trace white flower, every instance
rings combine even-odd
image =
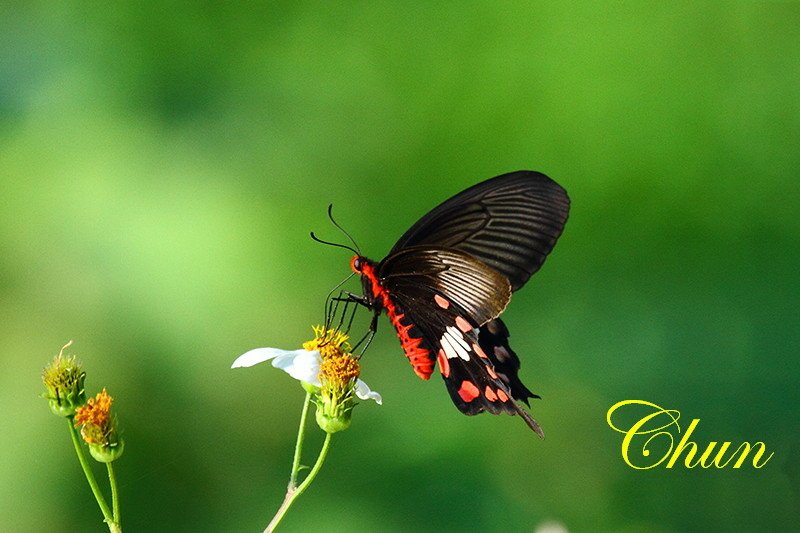
[[[382,398],[380,394],[376,391],[372,391],[368,385],[361,379],[356,380],[355,390],[357,397],[363,400],[370,399],[374,400],[377,404],[382,405]]]
[[[318,350],[312,350],[300,349],[292,351],[273,348],[257,348],[244,353],[233,362],[231,368],[251,367],[259,363],[271,360],[273,367],[283,370],[297,380],[308,383],[318,388],[322,386],[319,377],[322,358]],[[358,397],[363,400],[371,399],[380,405],[383,401],[381,396],[377,391],[372,391],[364,381],[357,379],[354,389]]]

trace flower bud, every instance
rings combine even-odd
[[[352,409],[348,409],[335,414],[328,414],[326,409],[318,406],[316,413],[316,420],[319,427],[327,433],[335,433],[349,428],[351,421],[351,415]]]
[[[86,404],[78,409],[74,418],[76,427],[81,426],[81,435],[84,441],[88,444],[90,453],[97,461],[107,463],[120,457],[124,449],[124,443],[119,434],[116,427],[116,418],[112,416],[110,410],[113,399],[104,388],[95,398],[88,400]]]
[[[322,430],[328,433],[335,433],[347,429],[351,423],[352,411],[354,404],[352,392],[348,394],[344,391],[335,391],[330,388],[323,386],[315,400],[316,406],[316,419],[317,423]]]
[[[354,406],[354,389],[360,370],[359,361],[351,354],[339,350],[330,352],[320,365],[320,381],[322,385],[316,398],[317,411],[316,418],[318,425],[326,432],[333,433],[347,429],[351,422],[352,410]]]
[[[115,442],[103,445],[104,444],[89,444],[88,447],[90,453],[95,460],[102,463],[109,463],[119,458],[122,454],[124,450],[124,442],[122,439],[115,435]]]
[[[58,416],[68,417],[73,416],[78,408],[87,402],[84,387],[85,373],[74,356],[67,356],[63,354],[64,350],[72,344],[71,340],[60,351],[43,371],[42,376],[43,382],[47,390],[42,397],[48,400],[51,411]]]

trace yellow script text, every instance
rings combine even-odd
[[[689,469],[699,466],[706,469],[712,466],[719,469],[727,467],[733,460],[732,468],[737,469],[741,467],[752,450],[752,466],[757,469],[762,467],[773,457],[774,451],[762,460],[766,450],[765,444],[759,441],[752,445],[748,442],[744,442],[731,452],[731,442],[723,442],[717,449],[718,441],[710,441],[702,452],[696,442],[689,440],[701,420],[693,419],[683,434],[679,422],[680,411],[665,409],[653,403],[642,400],[624,400],[613,405],[607,412],[607,422],[611,428],[624,435],[621,446],[622,457],[626,464],[635,469],[640,470],[652,469],[663,464],[667,468],[673,468],[681,459],[684,466]],[[618,427],[612,420],[614,413],[637,405],[640,412],[643,406],[647,413],[626,429]],[[660,456],[651,458],[651,448],[658,449]],[[675,439],[682,434],[676,446]]]

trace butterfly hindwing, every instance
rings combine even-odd
[[[506,326],[500,319],[496,318],[481,326],[479,333],[479,345],[491,360],[498,375],[508,386],[513,397],[517,400],[522,401],[529,405],[528,398],[541,398],[529,390],[521,381],[517,375],[520,368],[520,360],[509,344],[508,339],[510,335]]]
[[[507,332],[501,322],[502,331],[496,326],[498,319],[489,321],[493,333],[483,334],[484,329],[455,301],[436,289],[434,283],[424,284],[419,282],[414,284],[414,291],[389,292],[393,295],[393,307],[404,316],[411,331],[422,338],[420,345],[428,348],[431,357],[435,358],[452,400],[458,409],[465,414],[474,415],[482,412],[520,414],[529,426],[541,436],[543,432],[533,418],[517,404],[515,400],[525,401],[534,395],[522,384],[517,376],[519,361],[507,345]],[[500,359],[494,354],[507,348],[511,356]]]
[[[474,415],[484,411],[494,414],[507,413],[512,415],[519,414],[525,421],[540,437],[545,436],[539,425],[532,416],[519,405],[508,383],[498,372],[485,352],[476,340],[468,346],[472,348],[469,359],[455,358],[448,358],[441,352],[437,358],[440,370],[453,403],[465,414]],[[464,336],[464,340],[468,343],[478,336],[474,334]],[[515,373],[514,378],[519,382]]]

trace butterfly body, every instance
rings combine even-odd
[[[385,309],[388,317],[396,331],[402,347],[416,374],[424,380],[428,380],[433,372],[434,366],[430,347],[426,345],[424,338],[418,334],[414,325],[407,320],[405,312],[398,308],[390,297],[388,291],[381,283],[378,277],[377,270],[378,265],[373,261],[361,256],[354,256],[351,261],[351,268],[362,276],[362,283],[369,307],[378,314]]]
[[[439,205],[412,226],[400,239],[386,258],[377,263],[357,254],[351,261],[351,268],[361,276],[365,303],[377,315],[385,311],[416,374],[428,380],[437,364],[454,404],[465,414],[473,415],[481,412],[519,414],[533,430],[542,435],[539,425],[517,402],[536,396],[518,379],[519,359],[508,344],[508,330],[498,317],[506,308],[514,291],[520,288],[541,265],[563,230],[569,207],[569,199],[561,187],[545,175],[529,171],[520,171],[499,176],[475,185]]]

